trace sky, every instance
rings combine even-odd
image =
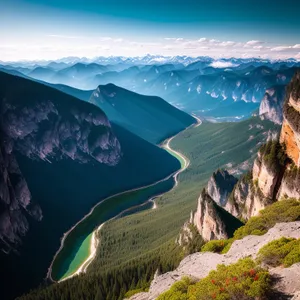
[[[224,57],[255,57],[280,59],[291,58],[300,59],[300,1],[294,0],[161,0],[0,0],[0,61],[35,60],[53,60],[68,56],[89,57],[117,55],[118,56],[140,56],[148,54],[171,56],[178,55]]]

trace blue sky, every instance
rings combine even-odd
[[[218,57],[235,56],[255,56],[281,58],[292,57],[300,57],[300,20],[299,16],[300,6],[300,1],[292,0],[185,0],[105,0],[0,0],[0,6],[1,16],[0,21],[1,31],[0,60],[37,59],[52,59],[64,56],[73,56],[122,55],[127,56],[142,55],[147,53],[169,55],[183,54],[195,56],[200,55],[210,55]]]

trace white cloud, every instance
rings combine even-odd
[[[219,46],[224,47],[230,47],[235,45],[235,42],[231,41],[227,41],[219,43]]]
[[[245,45],[250,46],[255,46],[260,45],[265,43],[263,41],[255,40],[251,40],[245,43],[247,44]]]
[[[132,40],[119,37],[97,36],[79,36],[51,34],[38,39],[30,38],[2,43],[0,47],[0,54],[1,60],[40,59],[55,59],[66,56],[94,57],[96,56],[107,55],[109,49],[110,55],[129,56],[140,56],[148,54],[173,55],[206,56],[210,56],[215,58],[214,67],[233,67],[219,59],[223,58],[236,57],[246,58],[255,57],[281,59],[293,57],[299,59],[300,44],[282,45],[278,44],[276,45],[264,41],[252,40],[246,42],[227,40],[220,40],[203,37],[195,39],[188,39],[179,37],[154,38],[149,40],[146,36],[144,40]]]
[[[293,52],[298,51],[299,48],[300,50],[300,44],[295,44],[297,45],[289,46],[279,46],[271,48],[271,51],[284,52],[284,51],[289,52]]]
[[[84,37],[81,36],[74,36],[64,35],[54,34],[50,34],[52,35],[48,35],[48,37],[56,38],[69,39],[79,39]]]
[[[215,68],[225,68],[236,67],[237,65],[230,62],[219,61],[215,61],[213,62],[209,65]]]
[[[293,48],[290,46],[279,46],[269,49],[272,51],[279,51],[277,52],[284,51],[288,51],[288,50]]]

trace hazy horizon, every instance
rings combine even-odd
[[[0,26],[5,29],[0,34],[1,43],[0,50],[0,61],[36,60],[54,60],[69,56],[84,57],[90,58],[100,56],[142,56],[148,54],[170,56],[183,55],[192,56],[209,56],[215,58],[247,58],[251,57],[275,59],[300,58],[300,20],[297,15],[300,8],[300,3],[294,0],[280,1],[273,1],[270,8],[269,2],[255,0],[245,3],[235,0],[226,1],[218,0],[207,1],[177,0],[170,1],[146,0],[141,3],[135,0],[112,0],[108,2],[101,0],[80,0],[74,1],[44,0],[40,1],[36,0],[0,0],[0,8],[3,14],[0,20]]]

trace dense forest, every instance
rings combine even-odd
[[[147,290],[154,275],[157,271],[163,273],[174,269],[179,263],[182,258],[181,250],[173,241],[164,245],[160,249],[148,253],[142,257],[134,259],[124,263],[118,267],[107,271],[99,269],[98,271],[91,274],[85,274],[74,277],[59,284],[52,284],[48,286],[46,282],[38,288],[27,295],[17,298],[20,300],[82,300],[90,299],[101,300],[119,300],[123,299],[127,291],[135,290],[140,291]]]

